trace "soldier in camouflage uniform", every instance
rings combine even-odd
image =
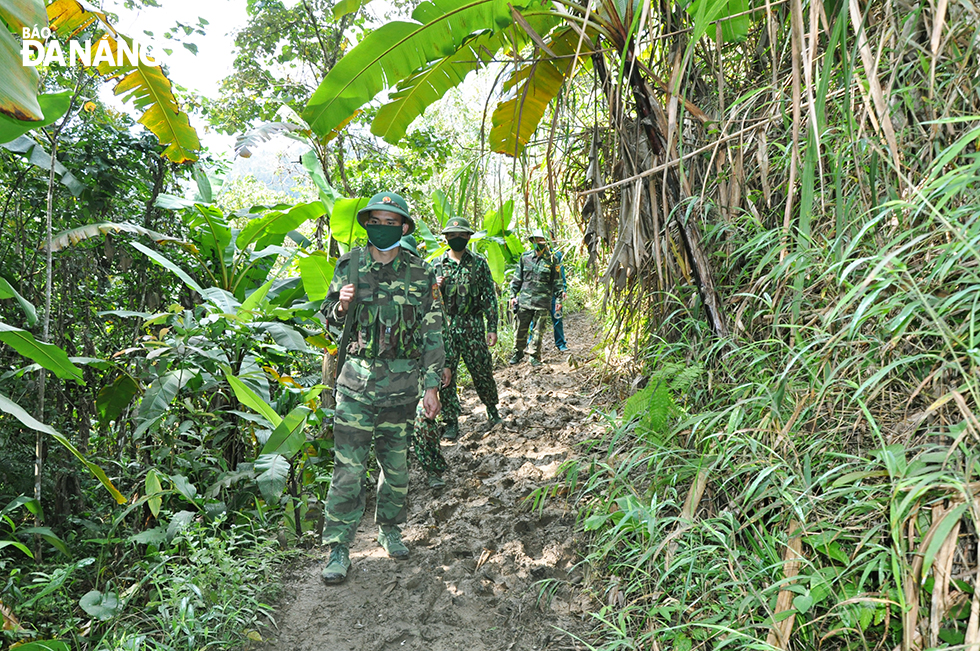
[[[444,439],[455,440],[458,435],[458,418],[461,413],[455,382],[459,362],[461,357],[469,371],[478,395],[486,406],[488,422],[492,426],[501,422],[497,407],[498,401],[497,387],[493,377],[493,364],[488,346],[496,346],[498,315],[495,286],[488,264],[484,258],[468,250],[467,243],[474,232],[466,218],[452,217],[442,231],[451,249],[434,261],[433,265],[444,300],[444,307],[448,323],[446,344],[447,366],[452,372],[451,384],[440,390],[442,417],[445,423]]]
[[[523,358],[528,339],[528,331],[533,321],[534,331],[531,358],[532,366],[541,366],[542,336],[544,318],[550,316],[551,307],[554,301],[555,308],[560,314],[562,290],[560,265],[549,250],[543,231],[535,229],[529,237],[534,247],[532,251],[525,252],[521,257],[511,283],[511,307],[516,310],[518,324],[515,342],[515,351],[509,362],[512,365],[518,364]]]
[[[378,540],[390,556],[401,561],[409,556],[398,525],[406,520],[406,499],[408,486],[407,441],[412,421],[420,396],[427,416],[434,419],[440,408],[438,390],[445,359],[442,337],[441,297],[434,277],[419,258],[400,249],[400,238],[415,229],[406,202],[395,193],[378,193],[356,217],[367,231],[369,246],[357,251],[357,273],[350,269],[352,252],[339,258],[324,306],[328,323],[336,333],[349,317],[352,321],[345,363],[338,370],[334,433],[335,466],[325,505],[324,544],[333,544],[329,560],[321,574],[326,584],[343,582],[350,564],[349,549],[365,507],[366,462],[372,441],[380,468],[375,518],[380,530]]]

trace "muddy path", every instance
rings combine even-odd
[[[446,489],[434,493],[414,464],[409,492],[410,506],[403,537],[413,553],[407,562],[390,560],[376,542],[371,497],[351,552],[352,567],[344,584],[326,587],[318,574],[327,550],[318,550],[310,560],[287,569],[283,601],[278,606],[273,640],[265,647],[269,651],[388,651],[413,649],[483,651],[585,649],[593,622],[589,614],[594,606],[580,589],[583,568],[578,565],[581,541],[575,526],[575,511],[561,499],[547,501],[543,508],[533,508],[528,496],[553,482],[561,463],[582,453],[578,442],[600,436],[603,426],[594,411],[601,392],[589,380],[595,368],[576,362],[591,357],[596,333],[587,312],[565,317],[571,355],[556,351],[547,330],[543,367],[532,370],[527,360],[516,366],[498,365],[496,372],[504,424],[488,430],[484,408],[469,385],[463,391],[464,415],[460,422],[460,440],[442,445],[449,466]]]

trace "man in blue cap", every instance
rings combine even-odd
[[[335,335],[345,328],[349,338],[336,381],[337,399],[334,420],[335,466],[325,505],[324,544],[332,545],[330,557],[320,575],[327,584],[344,582],[350,565],[349,550],[365,508],[367,459],[372,443],[380,469],[375,520],[379,527],[378,543],[396,560],[408,559],[409,551],[402,541],[399,525],[405,521],[408,484],[407,441],[420,397],[426,417],[435,418],[440,409],[438,394],[445,362],[441,296],[433,274],[418,257],[400,249],[401,239],[416,227],[404,198],[390,191],[374,195],[356,217],[367,232],[368,246],[339,257],[324,305],[324,314]]]

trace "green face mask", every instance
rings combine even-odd
[[[469,238],[467,237],[455,237],[447,239],[448,246],[454,251],[459,252],[466,248]]]
[[[367,232],[369,243],[380,251],[385,251],[393,249],[400,244],[400,240],[402,236],[402,225],[366,224],[365,229]]]

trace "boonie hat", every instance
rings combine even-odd
[[[469,221],[463,217],[452,217],[447,223],[442,232],[443,234],[450,233],[461,233],[472,234],[475,232],[472,228]]]
[[[392,192],[382,192],[376,194],[371,198],[366,206],[358,211],[357,215],[357,219],[361,226],[364,226],[369,216],[371,211],[378,210],[388,211],[401,215],[409,226],[408,234],[412,233],[415,229],[415,224],[414,220],[409,213],[409,209],[407,203],[404,198],[397,194]]]

